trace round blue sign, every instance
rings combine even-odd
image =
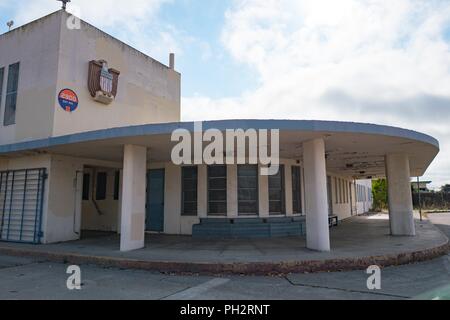
[[[58,95],[58,101],[62,109],[68,112],[72,112],[76,110],[78,106],[79,102],[78,98],[76,94],[73,90],[69,89],[62,89]]]

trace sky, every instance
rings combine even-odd
[[[433,180],[432,187],[437,188],[450,181],[450,0],[206,0],[72,0],[68,8],[83,19],[166,64],[169,52],[176,52],[176,69],[182,73],[182,121],[199,120],[245,118],[270,119],[314,119],[363,122],[397,126],[430,134],[441,142],[441,152],[422,179]],[[36,0],[30,1],[0,0],[0,32],[6,31],[6,21],[11,20],[18,26],[59,9],[60,3],[54,0]]]

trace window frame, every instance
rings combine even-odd
[[[259,166],[257,165],[251,165],[245,164],[247,165],[238,165],[237,168],[237,198],[238,216],[244,217],[248,217],[259,216],[259,196],[260,198],[259,191]],[[239,174],[240,170],[244,167],[251,167],[256,168],[256,199],[254,200],[241,200],[239,195],[240,187],[240,176]],[[256,206],[255,210],[256,212],[246,213],[248,212],[243,212],[240,210],[240,206],[241,202],[252,202],[255,201]],[[249,188],[244,188],[247,189],[251,189]]]
[[[228,190],[227,185],[228,187],[228,169],[227,165],[210,165],[208,166],[207,167],[207,215],[213,217],[226,217],[228,212],[228,197],[227,199]],[[223,189],[211,189],[210,186],[210,180],[212,179],[224,179],[225,181],[225,188]],[[225,199],[224,201],[212,200],[210,198],[210,191],[225,191]],[[211,212],[210,205],[211,202],[221,203],[225,203],[225,212]],[[211,177],[210,174],[210,170],[215,167],[221,167],[225,168],[225,176],[219,177],[220,176],[215,177]]]
[[[119,200],[120,194],[120,170],[116,170],[115,172],[114,179],[114,192],[113,199],[115,200]]]
[[[199,180],[198,171],[198,166],[183,166],[181,169],[181,216],[198,216],[198,178]],[[194,178],[195,184],[194,182],[195,189],[192,190],[186,190],[185,187],[185,171],[190,169],[195,169],[195,180]],[[195,203],[194,210],[194,212],[186,212],[185,203],[186,205],[185,196],[185,192],[188,191],[193,191],[195,190],[195,201],[188,201],[191,203]]]
[[[82,196],[82,201],[89,201],[90,199],[91,178],[91,174],[89,173],[83,173],[83,177]]]
[[[281,199],[279,200],[271,200],[270,197],[270,190],[276,188],[271,188],[270,183],[271,185],[271,177],[273,178],[275,175],[270,176],[269,174],[268,179],[268,189],[269,211],[269,215],[273,216],[277,216],[286,215],[286,201],[285,196],[286,198],[285,177],[285,166],[281,164],[280,163],[279,168],[277,175],[281,176],[280,177]],[[270,203],[276,201],[281,201],[280,206],[281,212],[272,212],[270,208]]]
[[[3,106],[2,101],[3,103],[3,88],[5,72],[5,67],[1,67],[0,70],[0,110],[2,110],[1,106],[2,107]]]
[[[292,191],[292,206],[293,214],[303,214],[302,192],[302,171],[300,166],[291,166],[291,171]],[[296,193],[296,191],[294,187],[294,180],[299,180],[297,181],[299,188]],[[296,200],[299,208],[298,212],[296,209],[294,204]],[[298,177],[295,177],[295,171],[298,171]],[[298,199],[295,199],[295,195],[297,192]]]
[[[95,196],[95,200],[98,201],[103,201],[107,199],[107,185],[108,177],[107,172],[103,171],[101,171],[96,173]],[[103,178],[101,180],[100,177],[105,177],[104,178],[104,182],[103,183]]]
[[[17,100],[19,88],[20,70],[20,62],[17,62],[8,66],[8,73],[6,89],[5,100],[5,104],[3,118],[3,126],[8,126],[15,125],[16,123]],[[16,78],[12,78],[14,73],[12,71],[15,66],[17,66]],[[7,118],[7,112],[11,112],[11,116],[10,114]],[[7,102],[12,101],[10,106]]]

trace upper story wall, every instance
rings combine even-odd
[[[80,101],[78,108],[75,112],[71,113],[65,111],[59,106],[55,97],[55,108],[53,134],[55,136],[100,129],[142,124],[180,121],[180,74],[175,71],[86,23],[81,22],[81,29],[68,29],[66,22],[69,15],[64,12],[60,12],[63,16],[61,27],[61,48],[59,54],[58,78],[57,83],[58,92],[68,87],[76,92]],[[93,100],[88,90],[88,69],[90,60],[106,60],[110,68],[120,71],[117,96],[114,102],[109,105],[105,105]]]
[[[63,11],[59,11],[0,36],[0,68],[5,67],[0,114],[0,144],[7,144],[100,129],[164,122],[175,122],[180,120],[180,74],[175,71],[86,23],[81,21],[80,29],[69,29],[66,24],[70,14]],[[117,97],[110,105],[100,104],[91,97],[88,88],[88,76],[89,60],[107,60],[109,67],[120,71]],[[3,126],[8,67],[20,61],[20,66],[15,125]],[[68,112],[59,107],[57,93],[66,88],[75,91],[80,102],[75,112]]]
[[[58,15],[53,14],[0,36],[0,69],[4,68],[2,95],[0,111],[0,144],[6,144],[26,140],[31,140],[51,136],[53,124],[54,101],[56,86],[58,59],[60,25],[61,20]],[[4,126],[5,105],[9,65],[17,63],[18,61],[20,64],[15,121],[13,125]]]

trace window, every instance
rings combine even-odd
[[[344,179],[345,194],[345,203],[348,203],[349,202],[348,195],[349,197],[348,190],[348,185],[346,181]]]
[[[107,180],[107,176],[106,172],[98,172],[97,174],[96,193],[96,200],[105,200],[106,198],[106,192]]]
[[[83,175],[83,183],[82,196],[82,200],[89,200],[90,186],[90,174],[86,173],[84,174]]]
[[[334,180],[335,190],[335,200],[336,204],[339,203],[338,188],[337,178],[335,176]]]
[[[238,165],[238,209],[239,215],[257,215],[259,210],[258,201],[258,165]]]
[[[284,176],[284,166],[280,165],[277,175],[268,175],[269,199],[269,213],[272,215],[279,215],[285,213],[285,201],[284,197],[285,195]]]
[[[118,200],[119,198],[120,180],[120,171],[116,171],[115,173],[114,188],[114,200]]]
[[[208,166],[208,214],[214,216],[227,216],[227,167],[224,165],[218,165],[216,166]]]
[[[198,171],[197,167],[182,167],[182,209],[181,216],[197,216],[197,187],[198,189],[197,183]]]
[[[302,212],[301,187],[301,172],[300,167],[296,166],[292,166],[292,187],[293,197],[292,195],[293,203],[293,213],[296,214],[301,214]]]
[[[338,181],[339,191],[339,203],[343,203],[342,184],[342,181],[339,177]]]
[[[7,86],[6,97],[5,109],[4,118],[4,125],[6,126],[15,124],[16,105],[17,101],[17,95],[19,76],[19,63],[17,63],[9,66]]]
[[[3,85],[4,71],[4,68],[0,68],[0,108],[2,104]]]

